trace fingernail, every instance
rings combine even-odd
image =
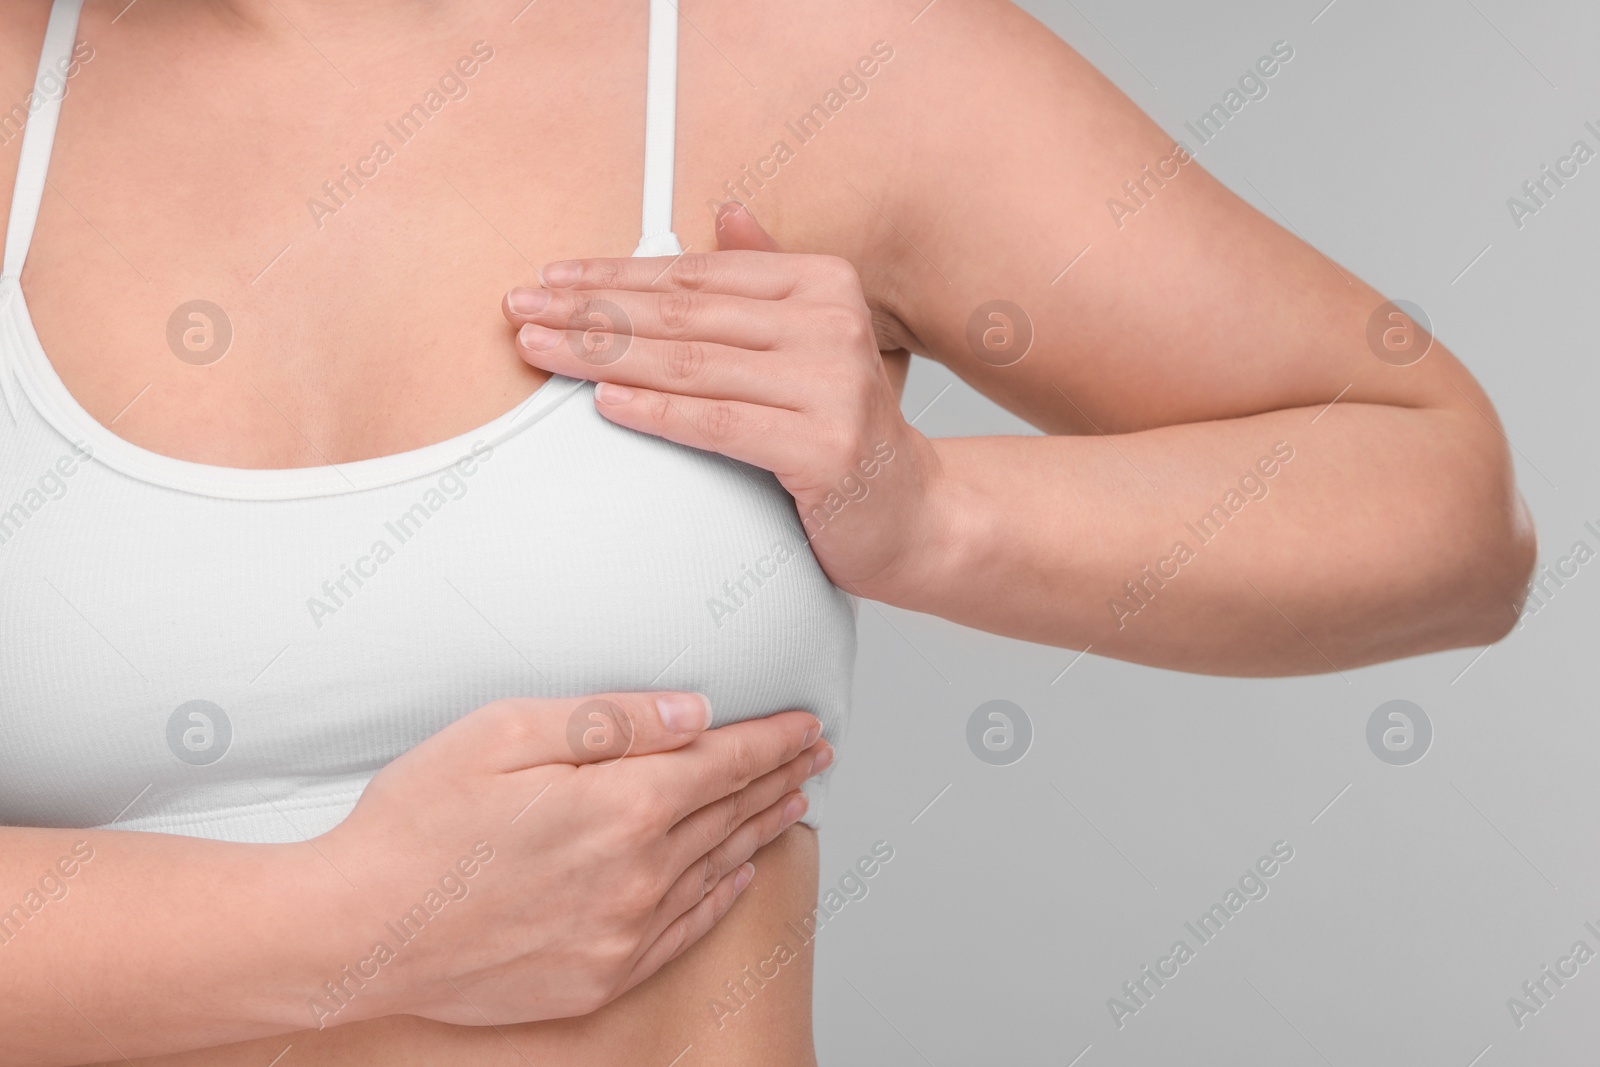
[[[815,756],[808,774],[808,777],[816,774],[830,766],[834,759],[834,750],[830,744]]]
[[[579,265],[570,261],[562,261],[546,265],[541,274],[548,285],[568,285],[578,280],[580,273]]]
[[[816,742],[821,732],[821,728],[820,724],[814,724],[803,737],[802,746],[802,750],[806,749]]]
[[[783,812],[781,825],[786,828],[797,821],[805,812],[808,806],[808,802],[804,794],[800,794],[791,800],[786,806]]]
[[[513,313],[524,314],[532,314],[543,310],[549,303],[550,295],[546,289],[516,288],[508,292],[507,303]]]
[[[621,404],[633,398],[633,391],[627,387],[613,383],[600,382],[596,384],[595,395],[597,402],[604,404]]]
[[[677,733],[692,733],[705,729],[709,722],[709,704],[705,697],[696,693],[673,693],[660,696],[656,700],[658,711],[664,724],[669,731]]]
[[[521,327],[518,335],[520,343],[526,347],[540,350],[552,348],[557,344],[561,336],[559,332],[533,323],[528,323]]]
[[[752,863],[747,862],[740,867],[734,879],[734,888],[735,894],[742,892],[752,881],[755,873],[755,869]]]

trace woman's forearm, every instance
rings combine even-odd
[[[0,828],[0,1065],[50,1067],[178,1052],[400,1014],[460,1025],[531,1022],[588,1015],[638,985],[705,935],[752,880],[749,858],[805,814],[804,781],[826,769],[833,754],[814,715],[793,710],[708,730],[710,709],[699,694],[654,691],[497,700],[468,713],[381,768],[339,825],[304,843],[256,845],[129,831]],[[627,748],[571,741],[570,727],[599,715],[620,729]],[[604,764],[604,775],[578,772],[587,764]]]
[[[1170,668],[1209,673],[1267,675],[1330,672],[1404,655],[1495,641],[1514,624],[1535,552],[1532,530],[1514,484],[1504,441],[1484,416],[1469,410],[1340,403],[1112,436],[951,438],[934,440],[941,467],[928,539],[891,581],[890,602],[1004,635]]]
[[[306,1006],[327,980],[339,980],[342,967],[364,954],[335,910],[356,895],[309,844],[247,845],[140,832],[0,828],[0,1060],[9,1065],[75,1064],[178,1051],[298,1030],[313,1025]]]

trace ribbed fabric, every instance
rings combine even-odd
[[[671,688],[706,692],[718,725],[798,707],[817,713],[835,746],[843,741],[854,661],[854,601],[829,582],[810,552],[792,500],[769,472],[614,426],[593,410],[593,384],[555,377],[516,409],[472,432],[419,450],[334,467],[251,471],[189,463],[143,450],[102,428],[71,398],[39,343],[18,284],[55,126],[44,109],[27,125],[18,190],[0,287],[0,378],[13,402],[0,418],[0,825],[118,828],[257,842],[303,840],[337,825],[380,767],[469,711],[497,698]],[[43,63],[71,52],[78,1],[57,0]],[[655,46],[665,0],[652,3],[651,100],[675,54]],[[671,238],[671,144],[665,167],[647,165]],[[808,825],[820,825],[827,775],[809,785]]]

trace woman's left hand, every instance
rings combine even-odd
[[[719,251],[668,257],[587,259],[548,264],[543,271],[546,287],[511,290],[503,304],[524,360],[554,374],[596,381],[596,409],[619,425],[771,470],[794,498],[813,551],[830,579],[851,593],[892,602],[899,588],[913,586],[928,552],[937,552],[941,533],[934,506],[939,460],[930,442],[906,422],[883,363],[859,279],[849,261],[832,256],[784,254],[742,205],[732,205],[718,215]]]

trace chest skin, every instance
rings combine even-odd
[[[447,9],[373,25],[331,9],[296,25],[304,36],[227,19],[202,5],[154,5],[111,23],[114,11],[90,0],[80,28],[82,62],[70,84],[24,286],[40,337],[64,383],[90,413],[136,445],[178,458],[224,466],[283,467],[337,463],[403,451],[466,432],[513,407],[545,377],[518,359],[498,304],[508,287],[537,282],[536,265],[562,257],[630,254],[640,231],[647,5],[622,1],[589,6],[583,19],[536,7],[509,24],[497,13]],[[859,55],[843,53],[836,33],[819,55],[775,44],[786,28],[768,19],[733,58],[689,30],[681,34],[674,224],[686,249],[714,249],[711,205],[741,195],[787,249],[845,255],[872,271],[862,235],[868,207],[835,172],[860,172],[858,137],[869,129],[871,95],[846,103],[825,128],[797,124],[873,46],[871,27],[861,26]],[[30,84],[47,4],[8,11],[0,89],[20,100]],[[188,328],[231,333],[226,355],[202,366],[175,356]],[[0,200],[8,203],[20,136],[0,147]],[[221,309],[194,320],[179,309],[200,299]],[[722,13],[731,31],[748,16]],[[892,59],[874,77],[892,78]]]

